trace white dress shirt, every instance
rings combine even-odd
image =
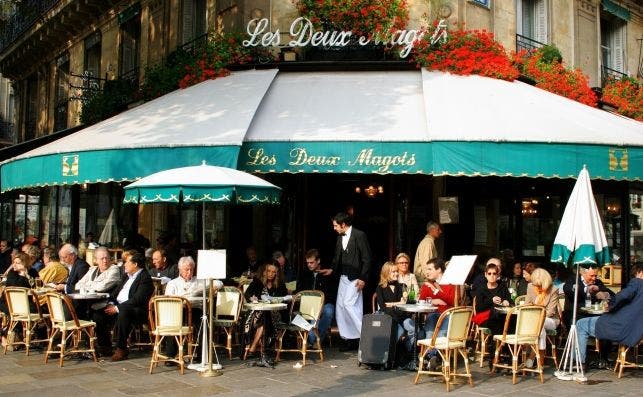
[[[129,292],[133,283],[133,282],[138,275],[143,269],[140,269],[132,275],[128,275],[128,279],[119,293],[116,299],[119,304],[123,303],[129,299]]]

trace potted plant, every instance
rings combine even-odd
[[[606,84],[602,91],[602,101],[614,107],[619,114],[635,119],[639,121],[643,121],[643,90],[637,80],[629,77],[625,77],[617,80],[612,80]]]
[[[301,15],[310,21],[316,30],[327,31],[348,31],[352,32],[349,44],[341,47],[315,47],[307,48],[305,57],[309,60],[341,61],[346,60],[384,60],[387,56],[385,42],[389,41],[394,33],[405,28],[409,18],[406,0],[292,0]],[[360,37],[368,40],[368,44],[359,43]]]
[[[458,29],[449,31],[446,40],[438,40],[431,44],[431,36],[427,33],[415,44],[413,60],[420,66],[432,70],[447,72],[459,75],[469,75],[474,74],[511,81],[519,76],[519,72],[504,48],[499,42],[495,41],[492,33],[484,30],[471,30]]]

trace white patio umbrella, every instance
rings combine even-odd
[[[554,243],[550,260],[568,266],[576,266],[576,273],[574,291],[579,287],[579,266],[592,267],[600,267],[610,262],[611,258],[602,223],[593,194],[588,171],[584,165],[579,175],[566,206]],[[560,380],[585,380],[580,358],[576,326],[576,312],[578,295],[574,294],[572,323],[561,362],[555,374]]]
[[[256,176],[234,169],[208,165],[203,160],[202,165],[176,168],[158,172],[143,178],[125,187],[124,203],[137,203],[141,204],[156,203],[202,203],[202,248],[206,249],[205,234],[205,205],[208,201],[212,203],[249,205],[268,204],[279,204],[281,193],[280,188]],[[221,373],[213,370],[212,356],[211,351],[212,327],[204,310],[201,327],[202,333],[202,365],[191,365],[187,368],[203,371],[204,375],[213,376]],[[212,319],[212,297],[210,293],[209,318]],[[203,308],[207,307],[204,288],[203,301]],[[216,370],[221,368],[217,358]],[[210,292],[212,288],[212,279],[210,279]]]

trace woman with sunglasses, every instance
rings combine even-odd
[[[494,263],[489,263],[485,268],[485,274],[486,282],[473,292],[477,303],[475,307],[477,315],[482,315],[488,312],[488,318],[478,323],[478,325],[488,328],[492,331],[492,334],[501,334],[503,330],[505,317],[503,313],[496,312],[493,308],[497,306],[510,306],[511,296],[505,283],[499,283],[500,271],[499,267]]]

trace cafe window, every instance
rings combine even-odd
[[[40,233],[39,222],[39,195],[28,193],[20,194],[14,199],[14,209],[15,213],[14,224],[14,231],[13,235],[14,241],[19,242],[25,241],[27,237],[32,236],[39,238]]]
[[[120,223],[122,203],[123,198],[122,191],[116,183],[100,184],[81,185],[79,213],[79,235],[84,240],[89,232],[94,235],[94,242],[106,247],[113,248],[120,247],[123,237],[123,228]]]
[[[642,206],[643,196],[643,191],[631,191],[630,194],[629,206],[630,216],[630,234],[631,238],[630,249],[630,261],[631,265],[639,263],[643,260],[643,210]]]
[[[552,244],[558,229],[564,208],[559,196],[531,196],[531,197],[521,197],[522,237],[522,256],[529,257],[545,257],[551,253]]]

